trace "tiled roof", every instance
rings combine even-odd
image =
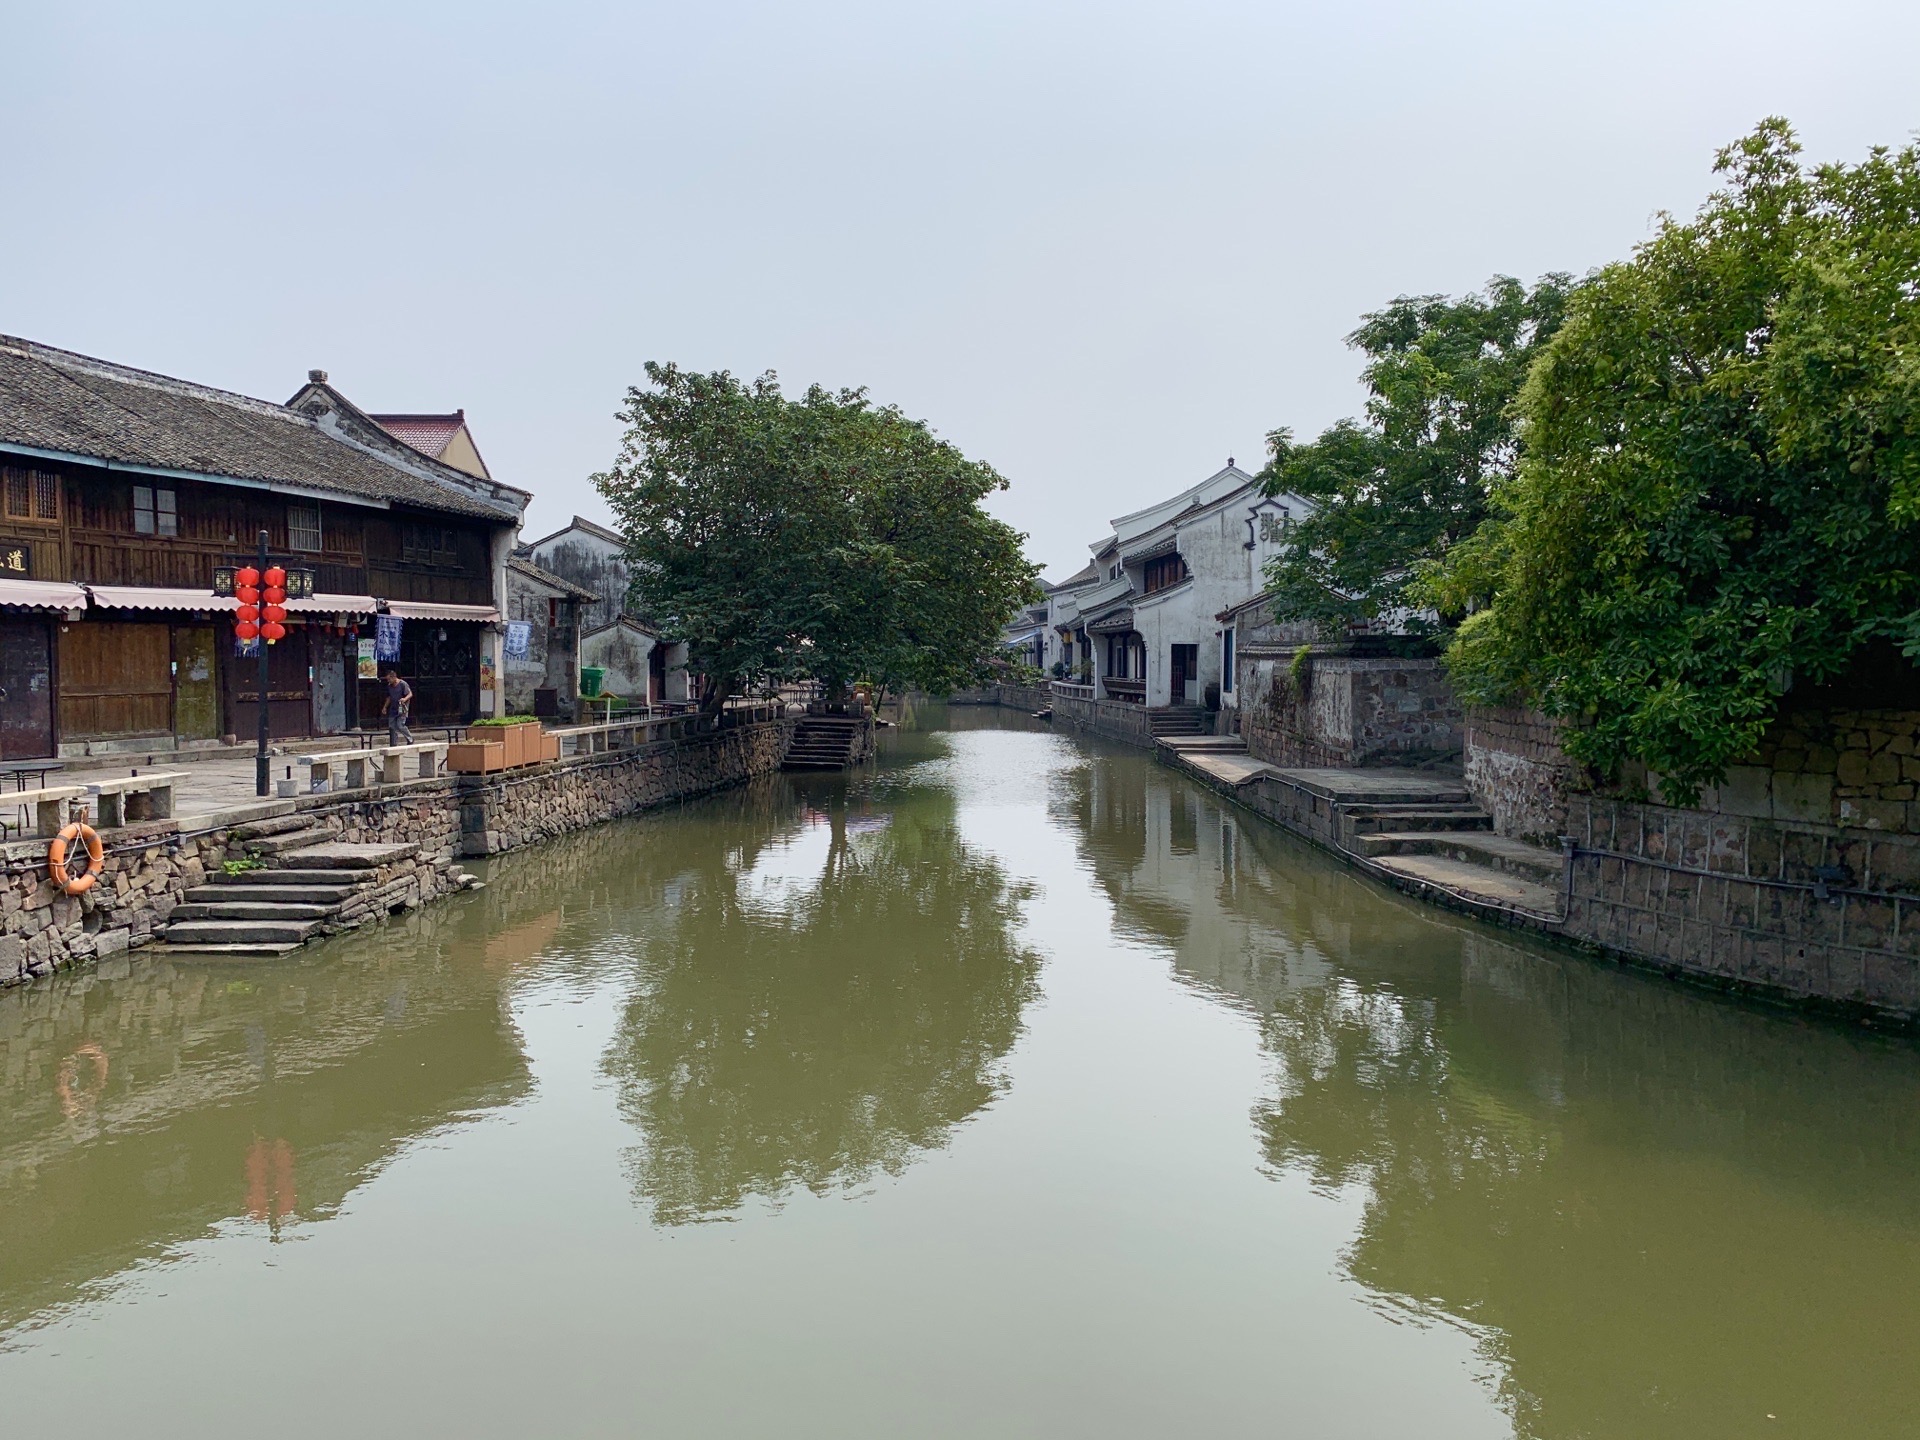
[[[614,544],[625,546],[625,537],[618,532],[579,516],[575,514],[567,527],[531,542],[527,548],[536,549],[562,537],[572,531],[577,530]]]
[[[507,560],[508,567],[521,573],[535,581],[583,601],[595,601],[600,598],[597,593],[563,577],[546,570],[524,556],[514,555]]]
[[[0,443],[126,465],[262,482],[500,520],[512,520],[511,510],[488,504],[433,476],[434,462],[422,459],[418,471],[329,432],[313,419],[278,404],[128,367],[0,334]]]
[[[402,442],[432,458],[439,458],[464,422],[463,414],[449,415],[370,415],[371,419]]]

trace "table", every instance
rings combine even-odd
[[[0,761],[0,777],[10,774],[16,778],[16,792],[23,792],[30,788],[43,788],[46,776],[56,773],[64,769],[64,762],[57,759],[44,758]],[[30,787],[26,778],[30,775],[34,777],[34,784]]]

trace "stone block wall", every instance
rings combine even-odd
[[[567,759],[502,775],[420,780],[355,794],[304,797],[299,803],[260,806],[254,818],[303,813],[333,841],[417,844],[419,854],[381,868],[373,884],[336,918],[334,929],[346,929],[424,904],[462,886],[458,856],[494,854],[637,811],[718,790],[778,768],[793,722],[767,720],[625,750]],[[167,918],[189,889],[219,875],[222,861],[250,859],[252,834],[245,820],[184,834],[176,821],[152,822],[103,832],[107,858],[100,882],[80,896],[66,896],[46,878],[46,841],[34,839],[0,845],[0,988],[163,939]]]
[[[1241,733],[1254,757],[1282,766],[1399,766],[1447,763],[1462,753],[1464,715],[1438,660],[1315,654],[1309,668],[1304,693],[1296,692],[1289,659],[1255,653],[1236,664]]]
[[[1853,1007],[1907,1019],[1920,1016],[1920,839],[1909,835],[1682,808],[1575,793],[1567,799],[1566,826],[1576,844],[1565,928],[1568,936],[1683,973],[1732,983],[1783,996]]]
[[[1557,845],[1559,836],[1566,832],[1566,796],[1576,782],[1578,771],[1560,748],[1558,723],[1536,712],[1515,708],[1473,708],[1466,714],[1464,780],[1475,801],[1492,816],[1498,833],[1538,844]]]
[[[492,855],[622,816],[726,788],[778,768],[791,734],[792,721],[778,720],[741,726],[706,735],[660,742],[630,750],[550,763],[522,773],[462,778],[457,799],[460,853],[469,856]]]
[[[1062,725],[1125,743],[1151,748],[1153,741],[1147,709],[1144,705],[1116,701],[1084,699],[1062,695],[1056,692],[1051,701],[1056,727]]]

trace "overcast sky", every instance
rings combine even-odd
[[[1920,128],[1920,4],[1912,0],[1610,0],[1606,3],[1107,3],[455,5],[14,4],[0,7],[7,118],[0,130],[0,331],[281,401],[317,366],[364,409],[464,409],[495,477],[535,491],[527,538],[605,510],[586,478],[615,454],[617,405],[647,359],[871,389],[1005,473],[1013,488],[994,502],[1055,579],[1078,567],[1108,519],[1187,487],[1235,456],[1251,469],[1275,425],[1307,435],[1360,404],[1348,334],[1360,314],[1400,294],[1471,289],[1493,274],[1580,270],[1627,253],[1661,209],[1689,212],[1711,186],[1711,153],[1772,112],[1794,121],[1813,159],[1852,159]]]

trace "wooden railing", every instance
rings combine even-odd
[[[1110,698],[1124,701],[1143,703],[1145,696],[1145,679],[1118,677],[1107,677],[1102,681]]]

